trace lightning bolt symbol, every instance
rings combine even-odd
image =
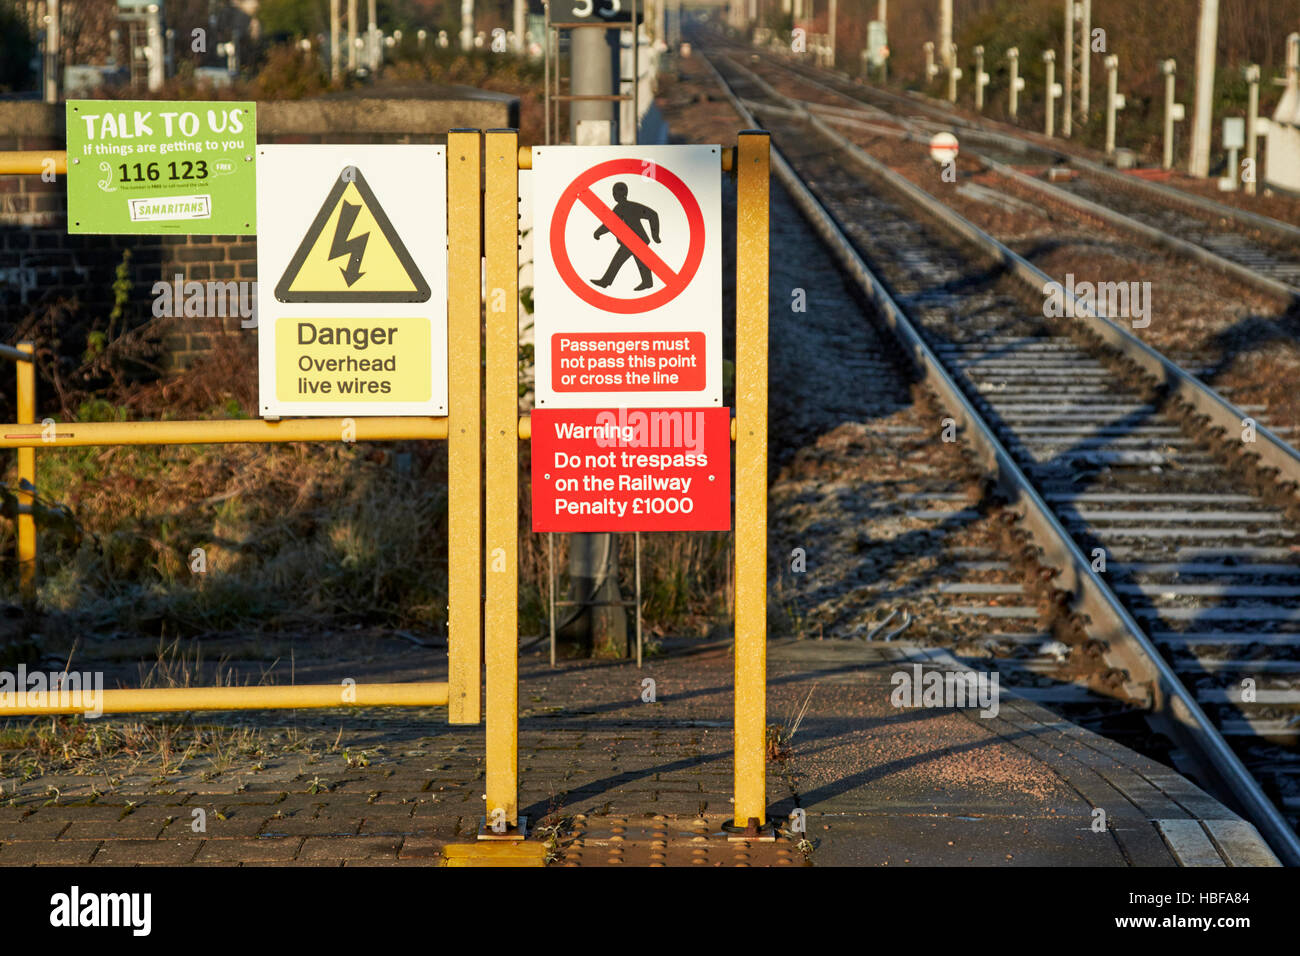
[[[339,269],[349,288],[365,274],[359,271],[369,236],[368,232],[352,238],[347,238],[354,225],[361,206],[348,203],[344,200],[327,259],[332,260],[344,255],[350,256],[346,266]]]

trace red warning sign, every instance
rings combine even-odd
[[[555,369],[553,387],[556,392],[648,391],[699,391],[705,388],[705,335],[701,332],[674,333],[558,333],[552,336],[551,368]]]
[[[699,202],[680,178],[662,166],[648,160],[629,158],[601,162],[582,173],[562,192],[551,219],[549,240],[552,260],[566,286],[587,303],[608,312],[631,315],[659,308],[676,298],[691,283],[702,261],[705,245],[704,219]],[[682,206],[688,229],[686,259],[678,269],[671,268],[650,246],[651,241],[659,243],[658,212],[628,199],[627,181],[615,185],[615,204],[609,206],[590,189],[599,181],[617,176],[641,176],[665,186]],[[608,232],[619,242],[604,280],[589,282],[578,275],[565,240],[569,215],[579,201],[601,222],[596,239]],[[663,283],[663,287],[644,296],[625,298],[597,291],[592,285],[608,286],[626,260],[634,259],[643,281],[633,292],[652,287],[652,274]],[[648,236],[641,223],[648,220],[653,228]]]
[[[618,409],[533,410],[531,421],[532,531],[568,532],[689,531],[730,529],[730,413],[728,409]]]

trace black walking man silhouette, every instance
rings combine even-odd
[[[613,195],[616,202],[611,211],[634,234],[643,242],[660,243],[658,215],[654,210],[642,204],[628,200],[628,186],[624,183],[618,182],[613,185]],[[642,280],[633,291],[649,290],[653,284],[653,277],[650,268],[621,241],[607,269],[601,278],[590,281],[601,289],[610,286],[626,261],[630,258],[634,259]],[[599,239],[610,230],[602,224],[594,233],[594,238]],[[650,225],[650,238],[642,224],[643,219]]]

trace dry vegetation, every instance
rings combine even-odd
[[[349,443],[73,448],[37,453],[38,481],[46,507],[40,514],[39,621],[31,622],[49,650],[65,650],[79,634],[190,635],[232,628],[322,630],[355,624],[446,634],[446,446],[437,442]],[[206,361],[184,374],[149,381],[109,379],[100,389],[68,389],[63,421],[246,417],[256,406],[256,362],[248,340],[229,334]],[[707,634],[729,607],[731,536],[724,534],[643,535],[645,619],[649,634]],[[521,628],[526,635],[543,633],[546,613],[546,537],[529,533],[526,445],[521,464]],[[12,606],[18,604],[12,521],[0,523],[0,554],[6,555],[0,587]],[[632,537],[621,540],[624,591],[631,596]],[[564,536],[557,536],[556,572],[560,588],[567,559]],[[202,549],[206,571],[195,572],[195,549]],[[6,482],[13,487],[13,457]]]

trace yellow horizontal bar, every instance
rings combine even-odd
[[[11,703],[13,695],[0,695],[0,716],[32,715],[204,711],[387,706],[428,707],[447,706],[449,685],[445,682],[415,682],[411,683],[340,684],[230,687],[189,687],[146,689],[108,689],[97,692],[83,688],[79,694],[52,692],[45,695],[28,694],[18,697],[23,703]]]
[[[15,175],[28,174],[39,175],[47,171],[45,164],[48,160],[54,160],[54,167],[51,171],[57,174],[67,174],[67,151],[52,151],[8,151],[0,152],[0,175]]]
[[[532,170],[532,147],[519,147],[518,154],[518,168],[522,170]],[[729,172],[733,169],[735,148],[731,147],[721,149],[721,167],[723,171]]]
[[[343,441],[431,440],[447,438],[447,419],[432,417],[359,417],[354,419],[338,418],[294,419],[267,421],[258,419],[194,421],[57,423],[48,427],[37,424],[6,424],[0,427],[0,448],[41,447],[45,448],[108,445],[158,445],[225,443],[273,443],[299,441]]]
[[[0,424],[0,448],[118,445],[233,443],[273,443],[299,441],[340,441],[346,419],[322,418],[318,419],[291,419],[278,422],[253,419],[239,420],[100,423],[58,423],[48,437],[40,424]],[[353,418],[354,440],[359,441],[413,440],[444,440],[447,436],[447,420],[443,418],[407,417]],[[531,440],[531,415],[519,416],[518,435],[521,440]],[[736,439],[736,421],[733,417],[730,428],[732,441]]]

